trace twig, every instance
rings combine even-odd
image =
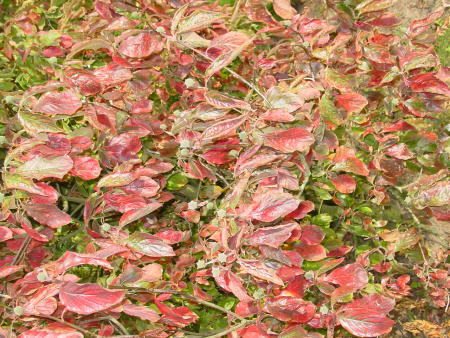
[[[27,248],[31,241],[31,237],[27,236],[22,243],[22,244],[10,265],[16,265],[22,258],[27,249]]]
[[[215,338],[222,337],[228,335],[228,334],[245,327],[248,325],[252,324],[256,321],[254,320],[248,320],[244,319],[244,320],[240,322],[240,323],[233,326],[228,329],[221,332],[220,333],[209,336],[208,338]]]
[[[237,0],[234,6],[233,12],[230,21],[230,25],[233,27],[235,25],[239,11],[240,8],[242,4],[243,0]]]
[[[254,90],[268,105],[269,107],[273,107],[268,99],[255,85],[251,83],[243,77],[228,67],[224,67],[231,75],[245,84],[250,88]],[[172,41],[179,44],[188,49],[199,55],[205,59],[209,61],[213,61],[215,60],[209,57],[209,56],[198,50],[190,46],[182,41],[175,38],[171,36],[169,36],[164,33],[159,32],[153,29],[150,30],[159,34],[168,40]]]
[[[109,315],[105,318],[108,320],[119,328],[120,331],[125,335],[130,335],[126,328],[115,318]]]
[[[96,337],[97,335],[75,324],[70,323],[65,321],[61,319],[50,315],[46,315],[38,313],[33,312],[29,314],[28,315],[29,311],[27,311],[27,315],[33,316],[55,321],[59,323],[70,327],[74,329],[83,333],[88,336]],[[0,304],[0,306],[1,306],[11,311],[15,310],[11,307],[5,304]]]
[[[168,289],[156,289],[148,288],[130,287],[116,286],[112,286],[111,289],[125,289],[130,291],[146,293],[165,293],[172,294],[185,299],[204,305],[222,312],[234,317],[242,321],[246,320],[245,318],[225,308],[210,302],[201,299],[181,291],[179,291]]]

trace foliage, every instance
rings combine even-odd
[[[175,1],[6,0],[1,3],[2,19],[0,66],[2,172],[0,226],[0,259],[2,335],[25,337],[139,336],[154,337],[305,337],[376,336],[398,332],[444,332],[448,326],[431,324],[449,308],[448,252],[450,189],[448,170],[450,162],[449,69],[442,66],[433,49],[436,39],[433,23],[444,15],[443,9],[405,26],[389,11],[391,0],[324,1],[321,8],[293,7],[289,0]]]

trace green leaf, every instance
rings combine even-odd
[[[342,116],[335,106],[333,101],[329,93],[327,91],[322,97],[320,100],[319,105],[319,111],[322,118],[325,122],[329,122],[337,126],[341,125],[344,121]]]
[[[185,186],[189,181],[187,177],[180,173],[177,173],[173,175],[169,177],[169,178],[167,181],[167,188],[172,191],[179,190]]]
[[[18,118],[24,129],[31,134],[36,134],[41,132],[60,133],[65,133],[63,129],[59,128],[54,120],[50,117],[38,114],[28,113],[22,111],[18,113]]]

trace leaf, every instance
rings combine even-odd
[[[12,232],[8,227],[4,226],[0,226],[0,242],[3,242],[8,240],[12,238],[13,237],[13,233]]]
[[[296,250],[302,257],[304,259],[308,261],[319,261],[324,259],[328,256],[327,255],[325,248],[321,245],[304,245],[297,247]]]
[[[167,181],[167,188],[170,190],[174,191],[179,190],[185,186],[189,181],[187,177],[180,173],[177,173],[173,175],[169,177],[169,178]]]
[[[21,265],[7,265],[9,266],[4,266],[0,267],[0,279],[4,278],[21,270],[25,267]]]
[[[90,254],[83,254],[67,251],[54,263],[55,267],[55,273],[58,275],[63,274],[69,269],[73,267],[81,265],[86,264],[101,266],[107,269],[113,269],[110,263],[104,259],[96,257]]]
[[[236,132],[236,129],[246,121],[247,117],[248,116],[243,115],[236,117],[232,118],[218,122],[205,129],[201,135],[202,141],[208,141],[230,135]]]
[[[273,3],[273,7],[276,14],[282,18],[288,20],[292,19],[297,13],[297,11],[292,7],[290,3],[292,1],[288,0],[274,0]]]
[[[300,239],[304,244],[311,245],[315,245],[320,244],[325,237],[325,234],[319,226],[313,225],[307,225],[301,227],[301,234]]]
[[[369,171],[365,164],[361,160],[357,158],[354,150],[352,149],[341,146],[337,148],[336,154],[333,160],[334,165],[333,170],[340,170],[364,176],[369,176]]]
[[[281,192],[277,191],[270,191],[270,190],[255,194],[253,197],[254,202],[252,204],[252,208],[249,216],[254,219],[264,222],[271,222],[292,212],[297,208],[300,202],[297,198],[288,193]]]
[[[165,244],[162,240],[155,236],[145,233],[135,232],[125,240],[121,240],[121,244],[124,244],[137,252],[145,255],[151,257],[167,257],[176,256],[171,246]]]
[[[356,181],[349,175],[345,174],[341,174],[330,179],[332,183],[338,192],[346,194],[349,194],[354,192],[356,188]]]
[[[377,294],[371,294],[365,296],[360,299],[355,300],[348,304],[340,308],[337,312],[337,318],[340,324],[350,333],[358,337],[374,337],[389,333],[391,331],[394,321],[385,316],[394,308],[395,302],[393,299]]]
[[[21,226],[30,237],[37,241],[44,242],[48,242],[50,239],[48,237],[34,229],[28,219],[24,218],[20,221]]]
[[[420,191],[415,202],[421,209],[427,206],[444,206],[450,204],[450,181],[446,181],[444,182],[439,182],[432,187],[424,190]]]
[[[40,180],[46,178],[52,177],[61,179],[73,168],[73,162],[69,155],[60,156],[51,158],[47,158],[39,156],[35,157],[29,161],[26,162],[15,170],[17,174],[28,178],[32,178]]]
[[[126,185],[130,183],[135,180],[136,176],[132,173],[111,173],[113,174],[106,175],[101,178],[97,183],[97,187],[101,188],[104,187],[117,187]]]
[[[250,302],[254,299],[248,295],[246,290],[243,286],[242,283],[236,275],[230,271],[222,268],[219,274],[215,279],[218,285],[227,291],[232,293],[242,302]]]
[[[246,110],[251,110],[251,106],[245,101],[239,100],[215,90],[208,90],[205,94],[205,98],[206,102],[215,107],[220,108],[230,108]]]
[[[347,112],[352,113],[359,113],[368,103],[367,99],[363,96],[359,94],[355,93],[345,93],[336,96],[336,101],[338,106],[346,110]]]
[[[249,39],[247,38],[242,44],[242,33],[231,32],[227,33],[228,34],[234,34],[233,36],[241,45],[236,45],[233,49],[226,53],[220,55],[210,64],[205,72],[205,76],[207,79],[222,69],[227,66],[249,46],[253,42],[256,37],[256,34],[253,38]],[[232,43],[232,39],[228,39],[227,42],[228,44]]]
[[[83,334],[67,326],[55,328],[43,327],[37,327],[26,331],[21,333],[18,337],[21,338],[84,338]]]
[[[34,107],[34,111],[50,115],[71,115],[75,114],[77,110],[81,108],[82,104],[78,96],[71,90],[68,90],[60,92],[48,92],[42,95],[37,103]]]
[[[287,322],[300,323],[306,323],[310,321],[313,317],[315,313],[316,309],[314,304],[296,297],[281,296],[277,296],[268,299],[266,306],[268,312],[274,317],[279,320]]]
[[[224,18],[224,14],[209,11],[201,10],[195,10],[192,14],[185,18],[181,19],[177,27],[176,32],[178,34],[191,31],[195,31],[209,27],[212,24],[220,21]]]
[[[157,322],[160,318],[156,311],[147,307],[138,305],[130,304],[125,304],[121,307],[123,308],[123,312],[131,316],[138,317],[144,320],[147,320],[151,322]]]
[[[123,227],[147,215],[161,207],[163,205],[160,203],[151,203],[146,206],[146,207],[138,209],[128,211],[123,214],[119,221],[119,227]]]
[[[15,189],[22,190],[28,192],[32,194],[41,195],[43,195],[43,192],[31,179],[25,178],[21,176],[16,174],[4,173],[3,176],[3,180],[4,184],[7,189]]]
[[[333,125],[337,126],[341,125],[344,121],[343,117],[342,116],[335,106],[333,101],[329,93],[325,93],[321,98],[319,104],[319,110],[321,118],[326,122],[332,123]]]
[[[247,240],[250,245],[256,246],[263,245],[267,245],[272,247],[277,248],[289,238],[291,234],[294,229],[298,228],[298,224],[291,222],[293,223],[289,223],[271,227],[261,228],[252,233]]]
[[[77,43],[72,46],[71,51],[66,57],[67,59],[71,59],[78,53],[84,50],[88,50],[93,49],[91,50],[106,49],[112,49],[112,44],[107,41],[102,39],[96,38],[88,40]]]
[[[70,172],[71,175],[79,177],[85,180],[91,180],[97,178],[100,174],[102,170],[97,160],[93,158],[86,156],[80,157],[73,157],[73,168]]]
[[[314,136],[309,132],[302,128],[290,128],[290,129],[278,132],[269,133],[264,135],[264,143],[265,145],[286,153],[295,152],[293,151],[305,152],[309,151],[310,146],[315,142]]]
[[[392,6],[392,0],[366,0],[356,6],[356,10],[358,10],[360,14],[362,14],[379,11],[386,9]]]
[[[122,41],[118,50],[123,55],[134,58],[144,58],[154,53],[157,53],[161,51],[163,47],[163,43],[153,38],[151,34],[147,33],[142,33],[129,37]]]
[[[367,286],[368,280],[368,275],[366,271],[362,265],[358,264],[349,264],[334,270],[324,278],[325,281],[340,285],[341,287],[345,287],[349,288],[353,291],[362,289]]]
[[[37,114],[28,113],[21,111],[17,115],[20,122],[24,129],[33,135],[41,132],[60,133],[64,133],[64,130],[57,126],[55,120],[50,117]]]
[[[240,259],[238,262],[242,269],[242,271],[260,279],[271,282],[278,285],[283,286],[283,282],[277,275],[275,270],[267,266],[259,260],[244,260]]]
[[[121,290],[109,290],[101,287],[97,284],[93,283],[77,284],[72,282],[68,282],[62,286],[59,292],[59,297],[62,304],[70,311],[79,314],[87,315],[103,311],[121,302],[125,294],[125,292]]]
[[[48,226],[52,228],[57,228],[69,224],[72,220],[70,216],[64,212],[60,210],[57,206],[50,204],[32,204],[24,207],[27,214],[39,223]]]

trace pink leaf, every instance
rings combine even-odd
[[[254,201],[252,205],[253,207],[249,217],[264,222],[271,222],[280,217],[286,216],[288,214],[296,210],[300,202],[297,198],[288,193],[281,192],[277,191],[269,191],[271,190],[257,193],[253,196]]]
[[[260,261],[258,260],[239,260],[239,263],[244,273],[247,273],[253,276],[263,280],[271,282],[278,285],[283,286],[283,281],[276,275],[276,271],[274,269],[270,268]]]
[[[230,271],[222,268],[219,274],[215,279],[218,285],[219,285],[224,289],[229,292],[233,293],[240,301],[245,302],[250,302],[254,299],[248,295],[246,290],[243,286],[242,283],[236,275]]]
[[[236,99],[232,97],[215,90],[210,90],[205,93],[205,99],[207,103],[218,108],[231,108],[247,110],[251,110],[251,106],[246,102],[242,100]]]
[[[104,259],[95,257],[95,256],[88,254],[82,254],[69,251],[66,251],[63,256],[62,256],[54,263],[56,268],[55,269],[55,274],[63,274],[69,269],[73,267],[81,265],[86,264],[101,266],[107,269],[113,269],[109,262]]]
[[[27,214],[39,223],[48,226],[52,228],[57,228],[69,224],[72,220],[70,216],[64,212],[60,210],[57,206],[50,204],[34,204],[25,206],[25,210]]]
[[[12,238],[13,237],[13,233],[12,232],[8,227],[4,226],[0,226],[0,242],[3,242],[8,240]]]
[[[295,152],[293,151],[305,152],[309,151],[310,146],[315,142],[314,136],[309,132],[302,128],[292,128],[284,131],[269,133],[264,135],[264,143],[265,145],[286,153]]]
[[[138,317],[144,320],[147,320],[151,322],[156,322],[159,320],[159,316],[156,311],[153,310],[144,306],[137,305],[131,304],[124,304],[123,306],[122,304],[123,312],[131,316]]]
[[[359,94],[355,93],[345,93],[336,96],[337,105],[345,110],[350,113],[359,113],[368,103],[367,99],[363,96]]]
[[[4,278],[23,269],[24,267],[20,265],[13,265],[9,266],[4,266],[0,267],[0,278]]]
[[[42,95],[37,104],[34,108],[34,111],[44,113],[50,115],[73,115],[82,105],[81,101],[76,94],[72,91],[64,91],[62,92],[49,92]]]
[[[340,286],[347,287],[351,288],[353,291],[358,290],[363,288],[367,285],[368,281],[368,275],[366,271],[362,265],[358,264],[349,264],[342,267],[333,270],[330,274],[325,277],[325,281],[340,285]]]
[[[157,53],[161,51],[164,45],[159,41],[153,38],[151,34],[147,33],[142,33],[129,37],[120,43],[119,52],[129,57],[136,58],[143,58],[148,56],[154,53]]]
[[[120,243],[126,245],[137,252],[141,253],[147,256],[154,257],[167,257],[176,256],[171,246],[165,244],[162,240],[155,236],[146,233],[134,232],[131,236],[124,240],[121,241],[124,243]]]
[[[301,201],[296,210],[293,211],[287,215],[288,218],[301,219],[305,217],[310,211],[314,210],[314,203],[310,201]]]
[[[78,284],[72,282],[68,282],[61,287],[59,294],[60,301],[68,310],[80,314],[87,315],[105,310],[121,302],[125,294],[125,292],[121,290],[111,290],[105,289],[94,283]]]
[[[339,309],[337,313],[337,317],[340,324],[348,331],[352,334],[358,337],[374,337],[389,333],[391,331],[394,321],[386,317],[387,313],[391,311],[394,307],[395,303],[393,299],[377,294],[371,294],[359,299],[355,300]]]
[[[344,174],[342,174],[337,176],[330,179],[333,184],[338,192],[346,194],[349,194],[354,192],[356,188],[356,181],[350,175]]]
[[[300,238],[302,242],[308,245],[313,245],[320,244],[325,237],[325,234],[319,226],[313,225],[305,225],[307,226],[302,226],[301,231],[301,236]]]
[[[296,250],[305,260],[310,261],[319,261],[327,257],[326,251],[324,247],[321,245],[303,245],[301,246],[296,248]]]
[[[158,203],[151,203],[144,207],[145,208],[136,209],[125,212],[122,216],[119,221],[119,226],[122,227],[135,221],[147,215],[156,210],[162,206],[162,204]]]
[[[90,180],[98,177],[101,172],[101,168],[97,160],[93,158],[86,156],[81,157],[77,157],[73,158],[73,169],[69,172],[74,176],[80,177],[85,180]]]
[[[369,171],[365,164],[360,159],[356,157],[355,150],[341,146],[337,148],[335,157],[333,159],[333,163],[335,163],[334,170],[340,170],[364,176],[369,176]]]
[[[273,246],[271,247],[277,248],[288,239],[291,235],[292,231],[299,226],[295,223],[288,223],[280,225],[271,227],[261,228],[252,233],[251,235],[247,240],[249,244],[254,246],[263,245]]]
[[[63,327],[55,329],[56,328],[42,327],[38,327],[26,331],[20,334],[18,338],[84,338],[83,334],[80,333],[71,328],[67,327]]]
[[[288,0],[274,0],[273,3],[273,8],[276,14],[282,18],[288,20],[292,19],[297,13],[297,11],[292,7],[290,3],[292,1]]]
[[[282,321],[298,323],[306,323],[313,318],[316,308],[314,304],[296,297],[281,296],[277,296],[269,299],[266,305],[267,311],[274,317]]]

